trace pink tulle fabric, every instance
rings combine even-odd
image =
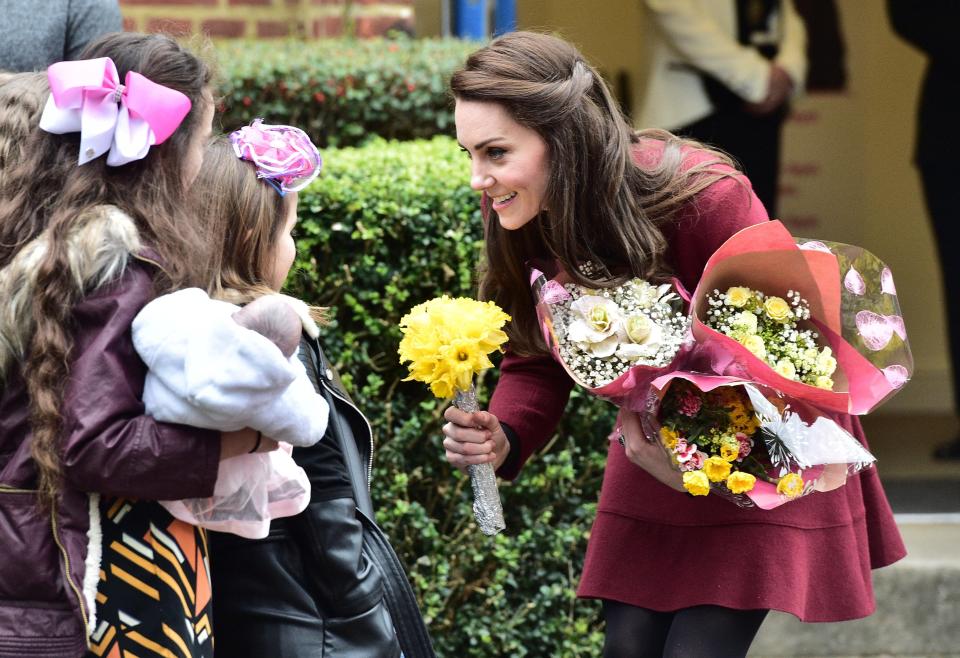
[[[255,119],[253,123],[231,133],[229,137],[238,157],[255,164],[258,176],[271,184],[282,194],[299,191],[304,188],[319,175],[322,165],[322,159],[318,150],[304,131],[295,127],[283,125],[267,125],[262,123],[262,119]]]

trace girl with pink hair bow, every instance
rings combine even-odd
[[[23,137],[22,157],[4,170],[0,209],[0,430],[0,656],[42,656],[64,658],[141,652],[143,647],[199,658],[213,656],[206,531],[174,519],[157,501],[211,495],[221,460],[252,450],[258,437],[253,429],[219,432],[158,421],[144,412],[142,397],[146,368],[134,350],[130,328],[134,316],[158,294],[189,286],[207,287],[212,277],[210,253],[223,236],[200,230],[201,223],[185,197],[199,169],[214,113],[209,66],[166,36],[125,33],[108,35],[88,46],[80,61],[57,63],[47,71],[51,92],[38,127]],[[263,438],[257,450],[270,451],[276,443]]]

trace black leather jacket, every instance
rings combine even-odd
[[[353,496],[330,498],[315,490],[309,507],[297,516],[274,521],[267,539],[251,540],[210,532],[214,603],[214,628],[217,658],[396,658],[402,654],[406,658],[434,658],[434,653],[411,588],[402,567],[384,535],[374,522],[369,486],[372,463],[372,436],[369,423],[349,398],[315,340],[302,339],[300,357],[316,387],[330,405],[329,426],[322,442],[337,440]],[[294,450],[294,458],[310,473],[310,448]]]

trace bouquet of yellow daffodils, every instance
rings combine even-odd
[[[453,398],[456,407],[470,412],[479,410],[473,383],[474,375],[493,365],[487,356],[508,340],[502,326],[511,318],[492,302],[482,302],[467,298],[453,298],[443,296],[415,306],[399,322],[404,335],[399,346],[400,363],[408,363],[409,375],[405,380],[423,381],[438,398]],[[468,467],[474,494],[474,514],[481,531],[487,535],[494,535],[505,527],[494,470],[491,464],[481,464]]]

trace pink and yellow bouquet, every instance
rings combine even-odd
[[[691,330],[697,347],[688,364],[701,371],[730,375],[768,386],[791,398],[802,400],[825,411],[865,415],[895,393],[910,377],[913,364],[891,272],[874,254],[854,245],[794,239],[780,222],[773,221],[746,228],[730,238],[709,259],[691,302]]]
[[[660,443],[683,476],[684,486],[692,495],[705,495],[712,490],[740,506],[769,509],[816,491],[828,491],[843,485],[848,477],[871,465],[876,460],[855,438],[822,412],[795,400],[791,400],[768,388],[734,378],[674,372],[653,381],[646,413],[641,416],[646,433]]]

